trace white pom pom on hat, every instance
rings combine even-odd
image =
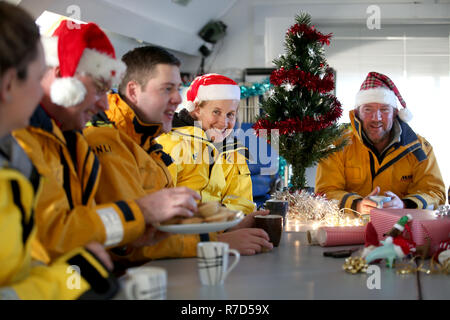
[[[397,88],[391,79],[385,75],[375,72],[370,72],[362,84],[360,90],[356,96],[356,107],[369,103],[379,103],[391,105],[392,107],[397,108],[397,101],[399,101],[403,108],[399,110],[398,115],[401,120],[408,123],[412,118],[412,113],[407,109],[406,104]]]
[[[94,78],[106,81],[111,81],[111,84],[116,84],[120,81],[124,74],[127,66],[121,61],[116,58],[114,48],[105,33],[95,23],[77,24],[67,20],[63,20],[55,31],[52,37],[42,37],[42,42],[45,53],[47,65],[54,67],[59,65],[60,71],[60,77],[53,81],[50,90],[50,97],[53,103],[62,106],[68,107],[76,105],[83,101],[87,91],[82,82],[75,78],[76,72],[82,72],[88,74]]]
[[[217,100],[240,100],[240,95],[241,93],[240,88],[234,80],[219,74],[212,73],[199,76],[194,79],[186,93],[186,97],[187,101],[184,107],[189,111],[193,111],[195,107],[195,103],[198,103],[202,101]]]
[[[86,89],[82,82],[75,78],[57,78],[52,84],[50,90],[50,97],[52,102],[60,106],[68,107],[76,105],[80,103],[84,100],[86,93]]]

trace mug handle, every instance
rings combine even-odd
[[[231,254],[235,256],[235,258],[233,262],[229,267],[226,273],[223,278],[224,281],[228,275],[236,266],[240,259],[240,254],[237,250],[233,249],[229,249],[227,253],[227,254]]]
[[[124,284],[125,298],[128,300],[133,300],[137,299],[136,294],[136,283],[130,279],[127,279]]]

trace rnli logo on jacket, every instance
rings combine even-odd
[[[412,177],[414,176],[410,175],[404,175],[406,176],[402,176],[401,181],[404,182],[412,180]]]
[[[112,149],[110,145],[106,144],[101,144],[103,145],[98,145],[93,148],[94,153],[97,155],[99,155],[103,153],[107,153],[112,152]]]

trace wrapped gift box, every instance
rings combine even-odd
[[[412,209],[372,209],[370,215],[370,220],[375,229],[379,240],[383,240],[387,237],[383,236],[383,235],[390,230],[399,219],[403,216],[409,214],[412,216],[413,220],[407,224],[411,226],[412,239],[418,246],[426,244],[426,237],[430,237],[430,250],[429,254],[433,254],[438,248],[440,242],[448,239],[450,231],[450,216],[445,216],[437,217],[432,210]]]

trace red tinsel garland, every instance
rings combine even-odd
[[[296,69],[291,69],[287,70],[282,67],[282,68],[273,71],[270,77],[270,83],[276,86],[280,86],[284,83],[288,83],[311,90],[316,92],[325,93],[330,91],[334,89],[334,76],[331,70],[328,68],[325,75],[322,80],[319,76],[312,75],[311,73],[300,70],[296,66]]]
[[[319,32],[314,29],[314,26],[310,27],[308,25],[304,24],[295,24],[286,32],[290,35],[296,35],[301,32],[303,37],[304,37],[309,40],[314,41],[318,41],[322,43],[323,44],[329,45],[330,43],[330,38],[332,37],[332,33],[325,35]]]
[[[301,120],[297,117],[275,122],[273,123],[267,119],[259,119],[252,127],[256,132],[257,136],[259,136],[259,129],[266,129],[269,134],[271,129],[278,129],[280,135],[302,132],[311,132],[324,129],[332,125],[336,119],[342,116],[342,108],[340,102],[333,96],[327,95],[328,98],[333,99],[332,106],[329,112],[323,115],[318,115],[314,117],[309,116],[305,116],[303,120]]]

